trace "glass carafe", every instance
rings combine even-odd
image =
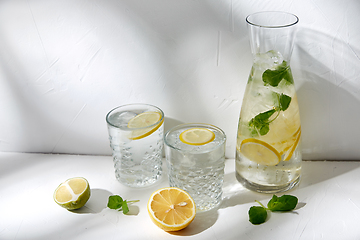
[[[260,12],[249,15],[246,19],[248,26],[251,48],[253,55],[253,63],[248,80],[241,109],[238,127],[236,150],[236,176],[239,182],[243,184],[248,189],[259,192],[271,193],[287,191],[297,185],[300,179],[302,158],[301,149],[301,127],[298,103],[292,73],[290,67],[290,60],[294,43],[295,27],[298,22],[298,17],[290,13],[278,12]]]

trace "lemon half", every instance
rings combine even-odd
[[[127,126],[131,129],[135,128],[137,129],[132,131],[129,137],[129,139],[134,140],[141,139],[147,136],[148,136],[157,130],[162,124],[164,119],[163,119],[161,114],[158,112],[154,112],[150,111],[148,112],[144,112],[135,116],[129,121]]]
[[[74,177],[76,178],[71,178],[60,184],[56,189],[53,196],[55,202],[59,205],[69,210],[79,209],[84,206],[90,197],[90,187],[88,182],[85,178],[79,177]]]
[[[214,140],[215,139],[215,135],[214,132],[208,129],[204,128],[191,128],[182,132],[179,137],[182,142],[186,144],[193,145],[203,145],[208,143]]]
[[[281,160],[281,156],[279,152],[273,147],[269,144],[263,141],[256,139],[252,138],[248,138],[248,139],[243,140],[240,147],[240,151],[244,156],[250,160],[255,162],[261,165],[274,166],[278,164]]]
[[[192,222],[195,217],[196,213],[196,206],[194,201],[189,194],[185,191],[179,188],[173,187],[166,187],[168,188],[163,188],[156,191],[150,196],[147,206],[148,212],[151,219],[158,227],[166,231],[178,231],[188,226]]]

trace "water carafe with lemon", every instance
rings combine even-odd
[[[246,19],[248,26],[251,48],[253,55],[253,63],[245,90],[238,126],[236,150],[236,176],[239,182],[243,184],[248,189],[259,192],[271,193],[287,191],[297,185],[300,179],[302,158],[301,149],[301,127],[298,103],[293,77],[290,66],[290,60],[294,43],[295,27],[299,19],[293,14],[281,12],[260,12],[249,15]]]

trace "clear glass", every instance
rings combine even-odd
[[[253,55],[253,65],[248,80],[244,96],[239,119],[236,150],[236,176],[239,182],[243,184],[248,189],[259,192],[271,193],[287,191],[297,185],[300,179],[302,158],[301,149],[301,127],[299,109],[294,82],[290,67],[290,60],[293,47],[295,32],[295,26],[299,19],[293,14],[281,12],[261,12],[250,15],[246,18],[248,26],[251,48]]]
[[[130,104],[117,107],[109,112],[106,117],[109,135],[110,145],[113,152],[113,159],[115,171],[115,175],[118,181],[123,184],[132,187],[143,187],[151,185],[161,178],[162,171],[162,160],[163,138],[163,128],[164,114],[162,110],[154,106],[146,104]],[[145,112],[156,112],[161,115],[161,119],[154,124],[143,128],[128,128],[128,122],[136,116]],[[155,130],[148,135],[134,140],[131,137],[133,133],[137,131],[149,132],[150,129]]]
[[[212,125],[192,123],[194,124],[182,124],[173,128],[166,133],[164,138],[166,159],[168,169],[169,183],[171,187],[178,187],[188,192],[194,200],[198,211],[206,211],[214,208],[220,204],[222,197],[222,190],[224,174],[225,158],[225,147],[226,137],[224,132],[220,129]],[[182,132],[191,128],[205,128],[215,133],[215,140],[203,145],[191,145],[183,143],[179,137]]]

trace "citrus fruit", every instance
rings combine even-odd
[[[135,140],[143,138],[147,136],[148,136],[154,132],[162,125],[163,121],[162,115],[158,112],[154,112],[150,111],[148,112],[144,112],[133,117],[128,123],[127,127],[131,129],[136,128],[136,130],[133,130],[129,138],[132,140]]]
[[[281,140],[283,141],[275,142],[270,142],[270,145],[274,147],[280,154],[281,155],[282,155],[288,151],[295,143],[297,139],[298,133],[300,132],[301,128],[302,127],[298,127],[298,129],[290,136],[286,139]]]
[[[290,150],[286,153],[284,157],[284,161],[286,161],[290,160],[299,142],[301,135],[301,129],[297,134],[296,140],[295,141]]]
[[[215,134],[211,130],[204,128],[191,128],[182,132],[179,137],[182,142],[186,144],[193,145],[203,145],[208,143],[214,140],[215,138]]]
[[[281,160],[281,156],[277,150],[266,142],[256,139],[252,138],[248,138],[248,139],[243,140],[240,147],[240,151],[244,156],[250,160],[262,165],[273,166],[277,165],[280,161]]]
[[[290,105],[286,111],[281,111],[277,118],[269,124],[270,130],[267,134],[260,137],[261,140],[268,143],[276,149],[281,155],[285,153],[292,146],[295,141],[297,136],[297,132],[299,131],[301,124],[297,98],[295,94],[291,99]]]
[[[90,197],[90,189],[88,181],[84,178],[80,177],[74,177],[76,178],[71,178],[60,184],[56,189],[53,196],[54,199],[57,204],[69,210],[79,209],[84,206]]]
[[[155,224],[162,229],[166,231],[178,231],[188,226],[193,220],[196,214],[196,209],[195,202],[187,192],[181,189],[174,187],[166,187],[168,188],[163,188],[156,191],[150,196],[147,207],[150,217]]]

